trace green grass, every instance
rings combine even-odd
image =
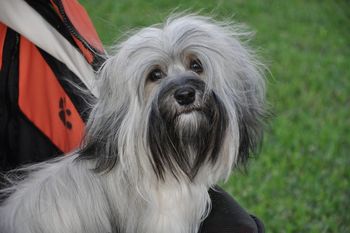
[[[258,49],[270,69],[272,75],[268,76],[268,98],[274,115],[269,122],[260,156],[250,161],[247,173],[236,172],[224,187],[247,209],[261,218],[266,226],[267,232],[342,232],[350,232],[350,71],[350,3],[345,1],[246,1],[242,0],[232,1],[209,1],[181,0],[176,2],[172,0],[127,1],[123,0],[85,0],[81,2],[87,9],[104,43],[109,45],[127,29],[145,26],[162,21],[166,15],[175,8],[179,10],[191,9],[195,11],[201,10],[206,14],[215,14],[218,20],[233,16],[234,21],[246,23],[252,30],[256,31],[256,37],[251,43],[253,47]]]

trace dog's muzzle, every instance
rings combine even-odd
[[[186,114],[195,111],[201,112],[203,109],[205,104],[204,97],[205,87],[205,83],[198,77],[194,75],[180,75],[176,77],[170,77],[160,88],[157,100],[157,104],[160,112],[162,116],[166,119],[174,119],[183,114]]]
[[[167,77],[160,86],[157,94],[152,101],[152,106],[149,118],[149,129],[148,131],[150,150],[152,154],[153,167],[155,172],[159,178],[163,178],[165,170],[176,176],[182,173],[186,174],[190,179],[194,178],[200,168],[206,161],[215,162],[218,156],[228,124],[228,119],[227,112],[222,102],[213,90],[209,90],[204,81],[198,76],[185,74],[177,77]]]

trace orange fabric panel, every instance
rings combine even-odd
[[[25,38],[21,35],[20,42],[19,77],[19,98],[18,103],[21,110],[34,125],[46,135],[59,149],[65,153],[70,151],[78,146],[81,141],[85,125],[76,109],[70,99],[61,86],[50,68],[47,64],[37,48]]]
[[[2,68],[2,64],[3,50],[6,34],[7,30],[7,26],[0,22],[0,69]]]
[[[81,6],[77,0],[61,0],[67,15],[77,31],[87,40],[90,44],[101,52],[103,52],[103,49],[102,44],[94,27],[87,13],[84,8],[84,7]]]
[[[98,50],[100,53],[104,53],[103,46],[101,41],[85,9],[81,6],[77,0],[60,0],[68,17],[70,21],[79,34],[94,48]],[[93,60],[93,56],[91,52],[84,46],[82,42],[73,35],[73,38],[89,63],[91,64]],[[53,4],[54,8],[60,16],[62,18],[58,8],[53,0],[51,0],[52,5]]]
[[[75,37],[73,36],[74,41],[75,41],[79,48],[82,52],[85,58],[88,62],[88,63],[92,64],[93,60],[93,56],[91,52],[86,48],[85,47],[81,41]]]

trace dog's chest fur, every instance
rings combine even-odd
[[[164,186],[158,193],[153,193],[152,195],[154,199],[147,203],[140,217],[140,223],[139,228],[135,231],[125,231],[128,232],[137,232],[162,233],[166,232],[171,233],[193,233],[197,232],[202,219],[206,214],[210,200],[206,187],[199,187],[195,186],[189,187]],[[136,207],[134,210],[138,213],[140,207]]]
[[[114,199],[113,208],[116,213],[118,222],[114,223],[119,227],[120,232],[151,233],[193,233],[197,232],[202,221],[206,216],[210,208],[210,198],[207,191],[209,188],[204,185],[199,185],[180,183],[175,181],[158,184],[152,183],[144,183],[136,189],[134,185],[128,189],[118,187],[114,190],[108,190],[109,199],[113,199],[113,192],[118,197]]]

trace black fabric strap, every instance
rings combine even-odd
[[[264,229],[263,225],[259,219],[254,216],[248,214],[229,194],[219,187],[215,187],[215,189],[209,190],[209,194],[211,198],[212,202],[212,209],[209,215],[203,223],[199,232],[202,233],[263,233]]]

